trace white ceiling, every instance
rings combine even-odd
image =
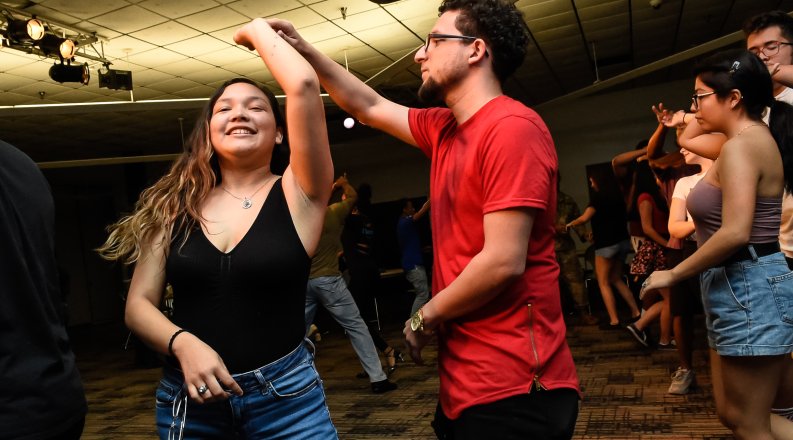
[[[364,80],[386,70],[375,82],[379,90],[396,100],[411,102],[420,79],[409,55],[419,46],[437,18],[437,0],[403,0],[382,6],[367,0],[0,0],[0,9],[4,5],[69,27],[95,33],[101,42],[80,50],[110,59],[113,68],[132,71],[134,93],[98,88],[98,62],[75,57],[90,64],[92,77],[89,85],[53,82],[47,72],[54,61],[7,48],[0,49],[0,138],[15,144],[40,161],[167,153],[180,151],[180,120],[188,131],[202,103],[177,101],[163,104],[144,104],[150,100],[177,100],[208,97],[221,82],[235,76],[248,76],[279,90],[257,55],[232,43],[233,32],[254,17],[282,17],[294,22],[301,34],[336,61],[345,65],[345,53],[349,69]],[[604,80],[739,30],[742,22],[754,13],[772,9],[793,10],[793,0],[666,0],[659,9],[652,9],[647,0],[520,0],[515,3],[524,12],[532,40],[525,63],[505,87],[508,93],[530,105],[536,105],[592,85],[596,79]],[[671,65],[622,86],[632,86],[671,79],[690,72],[690,66]],[[139,103],[122,106],[97,105],[32,108],[28,105],[127,102],[133,99]],[[329,109],[330,118],[340,117],[337,110]],[[396,62],[408,54],[407,62]]]

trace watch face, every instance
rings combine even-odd
[[[411,329],[411,330],[415,332],[416,331],[421,327],[422,322],[422,318],[418,312],[418,310],[411,318],[411,323],[410,321]]]

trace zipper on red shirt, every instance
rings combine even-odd
[[[545,390],[545,387],[541,384],[540,379],[540,368],[541,366],[539,356],[536,347],[534,334],[533,327],[533,315],[532,304],[528,303],[529,324],[530,340],[534,357],[535,358],[536,366],[535,373],[533,379],[534,386],[537,391]]]

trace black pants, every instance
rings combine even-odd
[[[579,396],[575,390],[565,388],[547,391],[534,391],[530,393],[513,396],[491,403],[470,407],[463,411],[457,420],[449,420],[438,405],[432,426],[439,440],[479,440],[483,439],[506,440],[514,439],[559,440],[568,440],[573,437],[578,411]]]

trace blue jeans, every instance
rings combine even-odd
[[[410,317],[420,308],[429,301],[429,293],[428,282],[425,267],[417,265],[410,269],[405,271],[406,278],[412,285],[415,291],[415,298],[411,310]]]
[[[371,335],[359,312],[358,308],[342,277],[338,276],[326,276],[309,279],[307,286],[305,314],[305,319],[307,330],[313,321],[316,310],[317,302],[321,304],[344,329],[349,336],[351,344],[371,382],[383,381],[388,377],[384,372]]]
[[[752,356],[779,355],[793,352],[793,274],[788,267],[783,254],[778,252],[772,254],[709,269],[700,274],[703,305],[706,316],[709,346],[723,356]]]
[[[164,376],[156,390],[156,419],[160,439],[338,439],[337,434],[330,418],[321,381],[313,363],[313,356],[302,343],[294,351],[280,359],[253,371],[232,375],[243,390],[243,396],[231,395],[228,400],[209,404],[198,404],[190,399],[185,389],[182,372],[172,367],[165,367]]]

